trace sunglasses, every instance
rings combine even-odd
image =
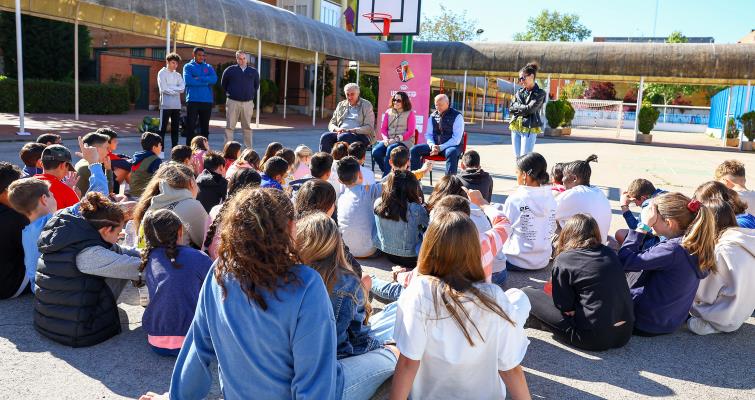
[[[395,98],[391,100],[395,103],[402,103],[402,99],[398,98]]]
[[[525,81],[526,80],[528,76],[520,76],[518,79],[519,82]]]

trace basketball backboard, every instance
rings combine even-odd
[[[368,13],[384,13],[392,15],[392,21],[390,25],[390,34],[409,35],[418,35],[420,27],[420,18],[421,0],[358,0],[357,5],[355,31],[355,35],[373,36],[382,34],[383,22],[379,21],[372,22],[364,15]]]

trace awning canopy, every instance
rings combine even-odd
[[[183,0],[177,1],[117,0],[22,0],[22,13],[74,23],[76,16],[81,24],[157,38],[165,38],[170,20],[172,35],[181,43],[232,50],[241,49],[256,53],[257,40],[263,41],[263,53],[267,56],[285,58],[287,53],[291,60],[310,63],[314,62],[314,52],[349,60],[355,60],[375,64],[379,63],[379,53],[388,51],[385,43],[354,35],[343,30],[259,1],[251,0]],[[0,8],[12,12],[15,8],[15,0],[0,0]]]
[[[637,81],[644,75],[646,82],[676,82],[694,84],[746,84],[748,80],[755,80],[755,44],[679,44],[657,43],[599,43],[535,42],[432,42],[415,41],[414,48],[415,53],[433,53],[432,66],[434,74],[455,75],[463,74],[465,70],[474,75],[486,74],[492,77],[515,76],[527,62],[538,61],[541,74],[550,74],[553,78],[620,81]],[[390,51],[400,51],[400,42],[389,42]]]

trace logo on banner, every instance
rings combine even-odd
[[[403,82],[407,82],[414,78],[414,75],[409,66],[409,62],[405,60],[400,63],[400,64],[396,69],[399,79]]]

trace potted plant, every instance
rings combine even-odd
[[[736,124],[736,120],[733,118],[729,118],[728,125],[726,133],[726,147],[739,147],[739,131]]]
[[[563,112],[564,116],[562,122],[562,129],[561,133],[563,136],[567,136],[571,134],[571,123],[575,116],[576,111],[570,103],[565,99],[559,101],[563,101]]]
[[[274,113],[274,108],[278,101],[278,94],[279,90],[276,84],[272,80],[266,79],[260,80],[260,101],[261,111],[265,113]]]
[[[560,99],[555,101],[551,101],[547,103],[545,112],[546,118],[548,125],[544,131],[545,136],[561,136],[561,129],[559,128],[562,123],[564,115],[564,109]]]
[[[638,120],[638,129],[641,133],[635,135],[635,143],[652,143],[652,137],[650,133],[654,127],[660,114],[660,112],[653,107],[649,102],[643,102],[641,107],[637,116]]]
[[[747,141],[742,141],[740,148],[744,151],[753,151],[753,141],[755,141],[755,110],[742,114],[739,118],[742,125],[743,134],[747,139]]]

